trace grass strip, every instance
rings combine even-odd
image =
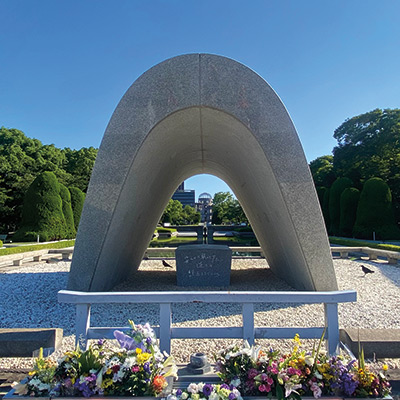
[[[45,244],[30,245],[4,248],[5,249],[0,249],[0,256],[5,255],[21,253],[45,249],[58,249],[63,248],[70,247],[74,246],[75,242],[75,240],[65,240],[67,241],[63,241]]]
[[[400,246],[389,244],[379,243],[375,243],[367,241],[356,239],[345,238],[329,237],[329,240],[331,244],[341,245],[343,246],[366,247],[374,248],[393,251],[400,252]]]

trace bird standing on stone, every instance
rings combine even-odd
[[[363,265],[361,265],[362,270],[364,273],[364,278],[368,273],[372,273],[376,272],[372,270]]]
[[[173,267],[173,266],[168,263],[164,260],[162,260],[162,263],[164,267],[174,268]]]

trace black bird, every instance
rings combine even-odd
[[[162,260],[162,263],[164,267],[174,268],[172,267],[174,266],[172,266],[164,260]]]
[[[365,276],[369,273],[373,273],[376,272],[372,270],[363,265],[361,265],[362,271],[364,272],[364,276]]]

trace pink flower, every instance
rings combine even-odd
[[[253,379],[258,375],[258,371],[255,369],[253,368],[249,370],[248,373],[248,379]]]
[[[132,367],[132,372],[135,373],[139,371],[140,369],[140,367],[136,365]]]
[[[274,381],[273,380],[271,377],[267,377],[266,381],[268,385],[272,385]]]
[[[267,377],[268,377],[267,374],[263,373],[261,375],[261,379],[262,381],[266,381]]]
[[[271,390],[271,386],[268,384],[262,384],[258,387],[259,391],[264,392],[270,392]]]

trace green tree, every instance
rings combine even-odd
[[[355,187],[360,188],[365,181],[373,177],[379,177],[388,183],[393,195],[393,204],[395,211],[396,220],[400,222],[400,109],[377,109],[348,119],[335,130],[334,135],[339,144],[333,149],[334,158],[333,162],[336,175],[350,178],[354,183]]]
[[[23,199],[29,186],[40,173],[47,171],[53,171],[59,182],[67,186],[76,186],[82,190],[86,191],[97,152],[93,147],[77,150],[65,149],[61,150],[52,145],[44,145],[38,140],[29,138],[19,130],[2,127],[0,131],[0,230],[5,232],[16,230],[21,220]]]
[[[340,198],[343,191],[347,188],[352,186],[352,181],[348,178],[343,177],[335,180],[330,190],[329,199],[329,207],[330,227],[329,232],[333,235],[340,235]]]
[[[249,222],[238,200],[234,198],[230,192],[218,192],[214,194],[213,203],[212,224],[231,223],[236,223]]]
[[[72,150],[68,148],[63,150],[66,159],[65,170],[68,175],[68,185],[76,187],[80,189],[81,191],[86,192],[93,167],[94,165],[98,150],[92,147],[87,148],[82,148],[79,150]]]
[[[38,234],[41,241],[47,241],[66,238],[66,223],[62,208],[62,200],[60,196],[60,186],[53,172],[44,172],[37,177],[32,183],[27,191],[24,201],[21,228],[14,234],[14,241],[35,241]]]
[[[69,189],[71,197],[71,205],[73,214],[74,224],[75,229],[77,232],[80,220],[80,219],[82,212],[85,199],[85,193],[84,193],[78,188],[74,187],[70,187]]]
[[[182,219],[183,209],[181,202],[177,200],[174,200],[170,199],[167,205],[161,218],[161,222],[164,223],[170,223],[174,225],[178,225],[181,224]]]
[[[60,195],[62,202],[62,209],[64,216],[66,225],[65,228],[65,237],[63,238],[69,239],[73,239],[76,235],[76,229],[75,229],[73,213],[71,203],[71,196],[70,192],[67,187],[60,183]]]
[[[199,224],[201,217],[200,213],[195,210],[196,209],[190,206],[191,205],[186,205],[183,210],[181,218],[182,224],[189,225]]]
[[[336,178],[333,165],[333,155],[326,155],[316,158],[315,160],[311,161],[309,165],[312,176],[316,187],[324,187],[328,188],[332,185]]]
[[[340,199],[340,235],[348,237],[352,237],[353,229],[355,223],[357,211],[358,204],[360,195],[360,192],[357,188],[350,187],[343,190]]]
[[[396,239],[400,238],[400,231],[395,223],[392,206],[392,199],[390,189],[386,183],[381,178],[371,178],[365,182],[364,186],[361,193],[358,207],[356,220],[353,231],[354,235],[360,238],[369,239],[373,239],[373,231],[376,235],[376,239]]]

